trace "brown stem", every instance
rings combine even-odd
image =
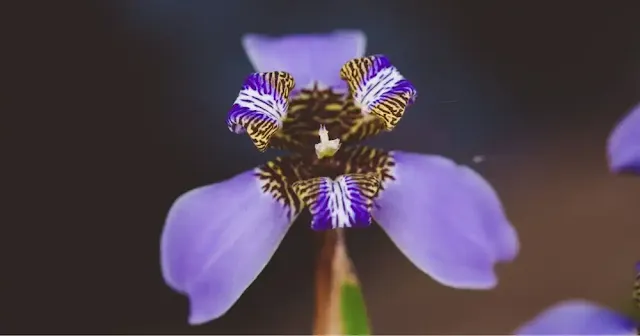
[[[333,261],[336,250],[336,245],[342,238],[343,233],[341,229],[323,231],[319,233],[320,249],[317,262],[315,277],[315,314],[313,332],[314,335],[327,335],[332,333],[331,322],[331,297],[333,282]]]

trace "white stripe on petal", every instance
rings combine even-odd
[[[292,186],[297,195],[303,200],[308,207],[313,217],[312,228],[318,230],[368,226],[371,222],[370,212],[373,204],[373,199],[379,190],[380,180],[377,174],[350,174],[338,176],[335,180],[327,177],[322,177],[299,181]]]
[[[282,124],[287,114],[289,95],[295,84],[291,75],[285,72],[270,72],[266,73],[255,73],[248,76],[227,117],[227,125],[232,132],[239,133],[247,133],[259,151],[265,151],[269,145],[269,141],[275,132],[282,128]]]

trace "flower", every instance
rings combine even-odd
[[[638,104],[620,121],[609,136],[607,147],[609,165],[612,172],[617,173],[628,172],[640,174],[640,104]]]
[[[522,326],[516,331],[516,335],[592,335],[640,335],[640,320],[635,320],[631,317],[617,312],[613,310],[585,300],[568,300],[557,304],[549,308]],[[636,317],[640,316],[640,261],[636,266],[636,275],[633,293],[633,304]]]
[[[234,304],[267,264],[292,223],[305,207],[312,215],[311,229],[317,230],[370,226],[374,219],[404,254],[420,269],[444,285],[467,289],[490,289],[497,285],[497,279],[493,269],[496,262],[512,261],[518,253],[519,244],[516,232],[507,219],[498,197],[492,187],[477,172],[439,156],[385,150],[353,145],[358,141],[394,128],[416,96],[416,90],[383,55],[363,57],[366,37],[359,31],[338,31],[325,35],[298,35],[275,38],[253,35],[244,36],[243,44],[257,72],[247,78],[227,118],[227,123],[231,131],[248,135],[258,150],[263,151],[270,147],[290,150],[293,155],[281,157],[224,181],[191,190],[178,198],[169,212],[161,239],[161,267],[166,284],[190,298],[190,324],[201,324],[221,316]]]

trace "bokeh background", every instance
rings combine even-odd
[[[360,28],[369,35],[367,53],[385,53],[417,87],[421,95],[395,131],[375,139],[373,144],[386,148],[447,155],[476,168],[495,185],[521,238],[521,254],[514,263],[500,266],[500,284],[496,290],[481,292],[455,290],[441,286],[412,266],[378,227],[347,235],[349,247],[363,285],[375,334],[506,334],[548,305],[566,298],[581,297],[616,306],[630,295],[633,263],[640,258],[640,178],[610,175],[606,168],[605,141],[614,123],[640,99],[640,33],[638,1],[385,1],[363,0],[283,1],[148,0],[144,1],[35,1],[4,4],[6,75],[19,108],[9,115],[21,121],[10,157],[4,156],[5,169],[18,168],[10,177],[14,202],[6,203],[5,229],[9,229],[3,271],[1,331],[8,333],[59,333],[306,334],[312,330],[314,238],[306,223],[296,223],[266,269],[225,317],[200,327],[187,326],[187,300],[164,285],[159,270],[158,244],[164,218],[175,197],[192,188],[227,178],[273,157],[274,153],[258,154],[247,138],[230,133],[223,122],[243,79],[252,69],[239,43],[246,32],[273,34],[327,32],[337,28]],[[484,155],[484,162],[473,163],[474,155]]]

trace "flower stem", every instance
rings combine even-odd
[[[370,330],[364,302],[357,277],[345,245],[344,231],[339,229],[325,231],[320,233],[321,246],[316,269],[316,307],[313,331],[315,335],[370,335]]]
[[[335,334],[331,331],[338,328],[331,325],[329,316],[330,312],[330,297],[332,277],[332,262],[335,251],[335,244],[337,240],[337,230],[328,230],[319,233],[320,247],[316,268],[315,277],[315,313],[313,335],[324,335]]]

